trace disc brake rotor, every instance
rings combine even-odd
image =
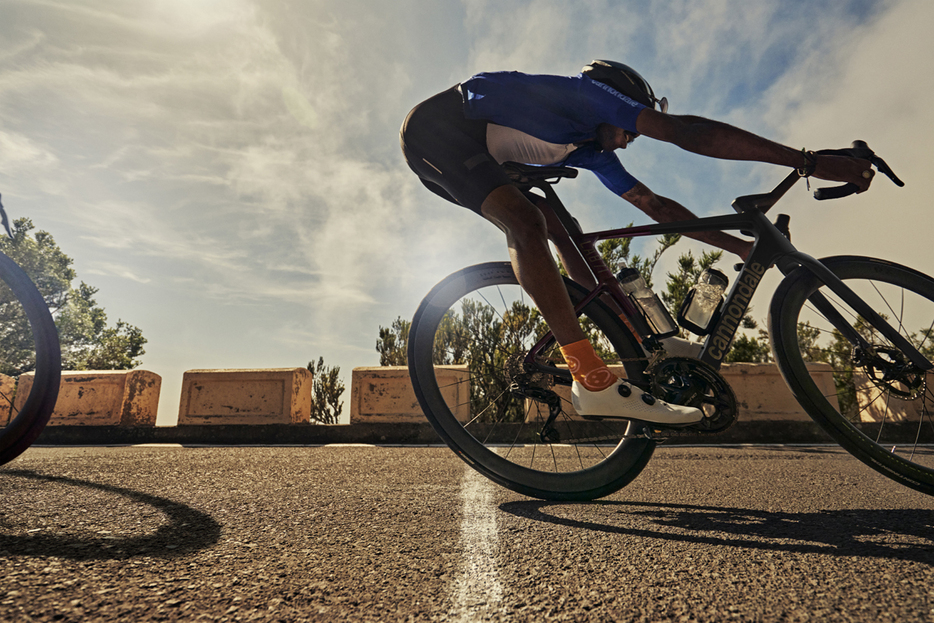
[[[918,369],[906,359],[903,353],[897,349],[883,346],[873,347],[873,355],[857,353],[854,358],[857,365],[861,366],[872,383],[882,390],[888,392],[893,396],[902,400],[916,400],[925,394],[926,384],[926,374]]]

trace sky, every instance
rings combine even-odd
[[[176,421],[183,372],[190,369],[300,367],[319,357],[340,368],[350,397],[350,370],[378,364],[377,332],[398,317],[410,319],[423,295],[444,276],[466,265],[508,258],[501,232],[472,213],[445,202],[423,188],[402,160],[397,131],[412,106],[479,71],[505,70],[571,75],[595,57],[621,61],[636,67],[671,104],[669,112],[714,117],[800,149],[838,148],[865,139],[907,183],[901,190],[880,176],[863,195],[833,202],[815,203],[802,183],[781,203],[799,248],[815,256],[849,253],[882,257],[933,273],[927,192],[934,140],[934,74],[928,67],[934,55],[934,4],[925,0],[529,0],[316,0],[265,2],[246,0],[66,0],[1,0],[0,19],[0,192],[11,218],[27,217],[54,237],[114,323],[119,319],[140,327],[148,341],[142,367],[163,377],[158,424]],[[620,155],[626,169],[657,193],[678,200],[699,215],[728,214],[733,196],[770,190],[788,171],[770,165],[710,160],[643,137]],[[648,220],[586,173],[557,187],[564,202],[588,229],[605,229]],[[764,321],[775,280],[766,280],[753,302],[753,315]],[[657,268],[656,283],[680,253],[705,247],[684,241]]]

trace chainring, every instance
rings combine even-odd
[[[733,390],[718,371],[707,363],[692,358],[675,356],[662,359],[654,363],[647,372],[651,385],[652,394],[672,404],[691,406],[700,409],[704,414],[704,418],[699,423],[679,430],[704,433],[718,433],[724,431],[736,421],[738,413],[737,401]]]

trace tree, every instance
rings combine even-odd
[[[322,424],[337,424],[342,411],[342,404],[340,398],[345,390],[345,384],[339,379],[340,370],[339,366],[330,367],[325,365],[323,357],[319,357],[317,364],[313,361],[308,364],[307,368],[312,374],[312,400],[311,419]]]
[[[524,354],[528,344],[544,334],[546,329],[543,319],[538,311],[519,301],[515,301],[500,316],[488,303],[466,298],[461,302],[460,314],[450,310],[443,318],[436,336],[433,354],[434,365],[462,365],[470,362],[470,388],[473,413],[481,413],[476,421],[520,421],[526,416],[522,400],[500,401],[491,398],[507,395],[510,382],[502,373],[510,361]],[[491,401],[496,403],[501,412],[483,410]]]
[[[759,337],[751,337],[745,334],[738,334],[734,341],[724,360],[726,363],[737,363],[741,362],[754,363],[768,363],[771,359],[771,350],[766,333],[760,329]],[[744,328],[758,328],[752,320],[754,326],[745,326],[746,320],[744,318]]]
[[[81,281],[77,288],[71,286],[77,275],[72,267],[73,260],[62,251],[48,232],[36,231],[31,219],[16,219],[12,238],[0,237],[0,250],[18,264],[35,284],[49,307],[59,333],[62,353],[62,368],[67,370],[110,369],[131,369],[139,365],[147,341],[139,328],[118,319],[115,327],[107,327],[107,314],[93,299],[98,290]],[[10,297],[8,292],[0,296],[0,322],[7,329],[0,343],[0,357],[4,363],[3,373],[15,376],[35,369],[34,356],[29,348],[30,356],[23,358],[13,342],[29,342],[29,330],[25,319],[18,315],[18,305],[3,300]]]
[[[471,361],[471,401],[486,405],[486,396],[497,396],[506,392],[502,372],[511,358],[521,355],[523,346],[529,336],[540,337],[547,328],[538,310],[517,302],[500,317],[487,304],[468,299],[462,302],[460,313],[452,310],[445,315],[436,334],[433,362],[437,365],[455,365]],[[838,331],[822,331],[808,323],[798,323],[799,347],[806,362],[827,362],[832,368],[841,412],[850,417],[856,417],[857,402],[854,378],[853,345]],[[689,251],[678,258],[677,271],[669,274],[661,298],[669,309],[676,313],[703,270],[713,267],[721,258],[722,251],[704,252],[698,259]],[[610,239],[600,242],[596,248],[613,273],[625,266],[637,267],[651,288],[652,274],[662,254],[680,240],[680,235],[658,238],[659,247],[651,256],[644,258],[630,253],[631,239]],[[747,313],[742,320],[741,328],[758,334],[738,333],[723,362],[769,363],[772,359],[769,334]],[[398,317],[389,329],[381,327],[377,349],[381,354],[381,365],[404,365],[410,324]],[[587,318],[583,318],[582,327],[593,343],[598,355],[610,365],[619,361],[611,345],[598,338],[600,334]],[[934,360],[934,327],[925,327],[907,336],[926,358]],[[852,325],[870,344],[879,342],[863,319],[859,317]],[[559,362],[563,359],[556,353],[546,353],[546,358]],[[504,419],[524,417],[522,411],[517,409]],[[482,414],[480,420],[495,418],[502,414]],[[568,272],[558,263],[563,276]]]
[[[408,338],[411,322],[404,320],[400,316],[387,328],[379,326],[379,339],[376,345],[376,349],[380,354],[380,366],[402,366],[407,365],[407,356]]]

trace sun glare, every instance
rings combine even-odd
[[[152,18],[177,34],[190,35],[195,35],[228,23],[240,20],[252,12],[251,6],[246,2],[239,0],[164,0],[159,2],[149,3],[147,10]]]

